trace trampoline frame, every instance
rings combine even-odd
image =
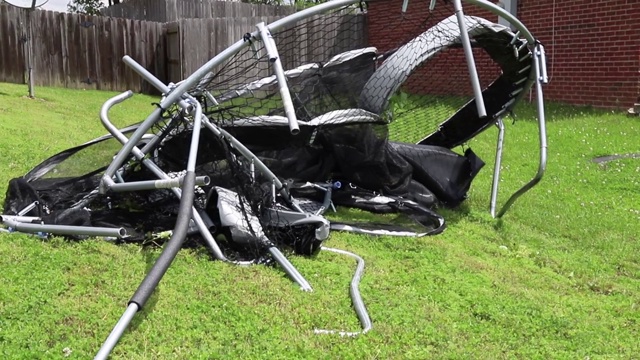
[[[202,127],[231,144],[236,151],[251,162],[252,167],[271,180],[274,198],[276,191],[293,211],[282,213],[283,218],[291,223],[306,222],[317,224],[316,239],[323,239],[328,236],[329,224],[320,214],[305,213],[297,204],[281,181],[247,148],[222,128],[211,122],[203,112],[202,105],[189,93],[215,68],[252,43],[244,37],[212,58],[187,78],[175,86],[167,86],[128,56],[123,57],[123,62],[165,95],[157,106],[128,138],[110,122],[108,114],[111,107],[131,97],[132,91],[125,92],[106,101],[101,109],[100,116],[105,128],[123,145],[102,175],[97,191],[102,194],[112,191],[135,191],[143,189],[170,188],[181,201],[176,227],[158,259],[129,302],[125,311],[96,355],[95,359],[106,359],[137,312],[142,308],[168,268],[182,245],[190,222],[194,223],[217,259],[228,261],[212,237],[208,224],[212,221],[193,206],[194,188],[197,184],[203,185],[208,184],[208,177],[195,177],[195,167],[199,135]],[[537,184],[542,178],[546,167],[547,155],[546,132],[542,86],[548,82],[544,48],[515,16],[487,0],[465,0],[464,2],[485,9],[507,20],[516,30],[514,37],[522,36],[533,55],[533,64],[523,88],[528,89],[535,85],[539,135],[539,159],[538,170],[534,177],[511,195],[502,207],[496,212],[505,129],[503,118],[523,97],[527,91],[521,91],[487,122],[498,126],[498,133],[490,203],[491,216],[501,218],[517,199]],[[162,120],[162,113],[176,104],[192,118],[193,130],[185,176],[173,180],[151,160],[145,156],[156,144],[153,138],[141,150],[138,146],[152,127]],[[300,131],[287,84],[287,75],[280,63],[276,45],[271,34],[312,16],[331,10],[360,3],[360,0],[333,0],[328,2],[305,9],[269,24],[259,23],[249,37],[254,40],[263,41],[282,97],[289,129],[293,136]],[[65,227],[56,225],[28,224],[26,220],[21,218],[24,212],[18,216],[1,215],[0,220],[7,226],[26,232],[42,232],[122,237],[126,236],[123,229]],[[454,0],[454,6],[479,118],[488,118],[465,22],[461,0]],[[119,183],[119,172],[132,155],[158,177],[159,181],[146,181],[134,183]],[[346,253],[359,261],[358,270],[351,285],[351,290],[355,308],[365,332],[371,330],[371,322],[360,298],[357,288],[364,263],[354,254]],[[311,286],[276,247],[272,246],[268,250],[289,276],[305,290],[311,290]],[[408,0],[404,0],[403,9],[407,8]],[[207,98],[214,98],[206,92]],[[431,1],[432,8],[436,2]]]

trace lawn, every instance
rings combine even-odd
[[[293,255],[290,259],[316,290],[310,294],[300,291],[278,267],[255,266],[243,268],[212,261],[206,249],[183,249],[144,309],[136,317],[112,353],[112,359],[201,359],[230,358],[259,359],[426,359],[430,358],[629,359],[640,355],[640,159],[626,158],[598,165],[591,160],[597,156],[640,152],[640,119],[613,112],[548,104],[549,164],[542,183],[521,198],[500,221],[490,218],[488,206],[496,132],[492,128],[468,144],[488,163],[474,183],[468,199],[460,209],[442,211],[449,228],[441,235],[421,238],[376,237],[333,232],[326,245],[359,253],[367,263],[360,290],[373,322],[373,331],[353,338],[314,334],[314,328],[356,331],[360,328],[347,291],[355,265],[350,258],[324,251],[312,259]],[[0,357],[8,359],[65,358],[92,358],[126,307],[127,302],[159,254],[159,249],[134,245],[118,246],[99,240],[68,242],[60,239],[46,240],[19,234],[0,234]],[[0,84],[0,202],[10,179],[21,175],[52,154],[105,133],[97,116],[102,103],[115,93],[37,87],[37,99],[26,98],[27,85]],[[515,125],[508,121],[501,187],[501,203],[536,173],[538,140],[532,106],[522,103]],[[138,95],[113,109],[113,119],[119,126],[143,120],[152,110],[153,97]]]

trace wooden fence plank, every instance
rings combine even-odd
[[[96,33],[98,44],[98,48],[100,52],[99,63],[98,88],[106,90],[107,89],[111,90],[112,88],[113,71],[112,62],[116,60],[113,57],[113,45],[111,29],[111,24],[114,19],[108,18],[104,21],[100,21],[96,26]]]
[[[24,75],[26,67],[25,55],[26,33],[24,12],[20,11],[16,8],[2,3],[0,7],[0,41],[3,48],[0,57],[0,62],[1,66],[0,75],[8,81],[19,83],[24,83]]]

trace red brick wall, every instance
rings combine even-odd
[[[554,13],[554,0],[519,0],[517,16],[544,45],[548,56],[547,66],[551,81],[545,89],[545,98],[574,104],[613,108],[627,108],[637,101],[640,94],[640,0],[577,0],[565,1],[555,0],[555,17]]]
[[[433,12],[428,12],[429,0],[410,0],[408,9],[406,13],[401,12],[402,0],[383,0],[371,2],[368,9],[369,43],[381,52],[397,48],[425,31],[444,19],[454,14],[452,6],[439,3]],[[411,94],[449,95],[471,97],[473,93],[468,75],[468,71],[462,48],[450,48],[429,59],[426,65],[418,67],[407,79],[402,90]],[[499,67],[482,49],[476,49],[474,53],[481,83],[483,87],[488,85],[499,76]],[[497,17],[476,7],[469,15],[481,16],[495,22]]]
[[[591,105],[596,107],[625,109],[640,100],[640,0],[634,0],[519,0],[517,16],[544,45],[547,53],[547,64],[551,81],[545,88],[545,99],[579,105]],[[415,36],[421,32],[412,33],[410,28],[428,15],[428,0],[410,0],[408,13],[403,17],[400,12],[403,0],[385,0],[370,3],[369,12],[369,37],[372,45],[385,49],[404,37]],[[479,15],[496,22],[496,16],[487,16],[472,5],[466,5],[465,12],[471,15]]]

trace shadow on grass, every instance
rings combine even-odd
[[[448,226],[456,225],[462,221],[466,221],[487,226],[491,228],[498,233],[505,231],[505,223],[503,222],[503,218],[494,218],[488,209],[481,209],[476,211],[472,211],[469,204],[464,203],[454,209],[439,209],[437,210],[444,218]]]
[[[444,217],[445,222],[448,226],[453,225],[458,223],[462,220],[470,217],[472,213],[467,203],[463,203],[455,208],[438,208],[434,210]]]
[[[398,226],[403,228],[407,231],[424,232],[426,228],[406,214],[400,213],[377,213],[369,212],[358,209],[341,206],[336,213],[328,212],[325,215],[329,221],[364,227],[374,227],[377,225],[384,229],[390,226]],[[471,219],[484,222],[484,217],[480,216],[475,212],[471,211],[468,203],[464,203],[454,208],[440,207],[432,208],[435,212],[443,217],[447,227],[454,225],[466,219],[473,218]],[[489,214],[487,218],[491,218]]]

